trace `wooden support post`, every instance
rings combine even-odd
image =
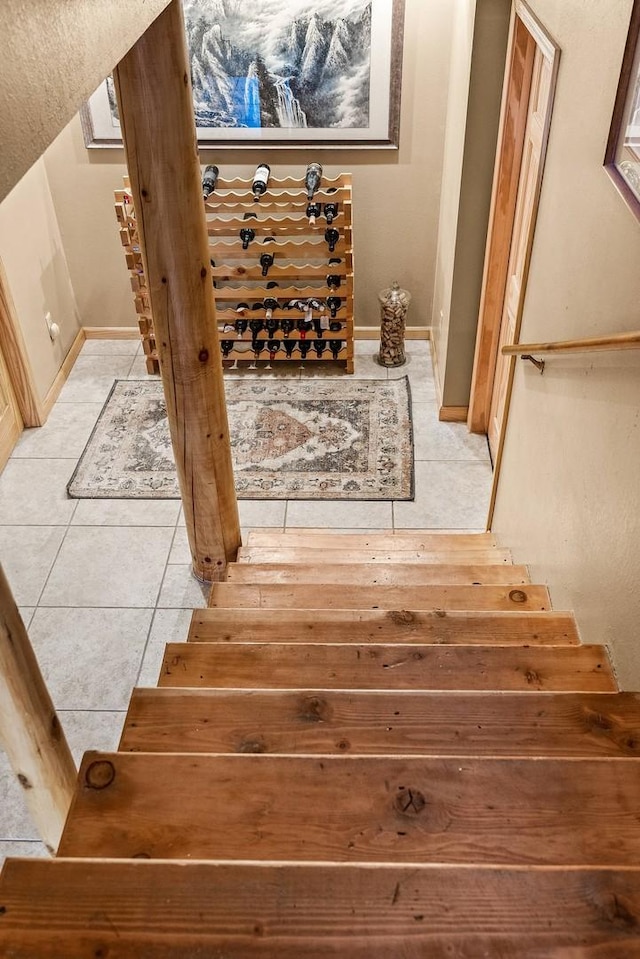
[[[44,842],[52,853],[57,849],[75,788],[77,774],[73,759],[42,676],[25,628],[3,570],[0,565],[0,742],[23,789],[27,805]]]
[[[207,238],[184,23],[180,0],[173,0],[118,65],[114,73],[127,161],[150,300],[173,449],[176,462],[195,576],[208,581],[220,579],[227,563],[235,558],[240,542],[240,535]]]

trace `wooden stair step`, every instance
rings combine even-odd
[[[379,585],[393,586],[430,585],[522,585],[531,582],[525,565],[511,566],[500,564],[473,565],[445,564],[384,565],[372,563],[325,565],[321,564],[257,564],[229,563],[226,569],[226,582],[242,584],[274,583],[279,584],[307,584],[313,587],[320,582],[325,587],[340,585],[372,586]]]
[[[390,547],[379,549],[292,547],[271,548],[246,546],[239,549],[237,557],[237,563],[321,564],[326,565],[362,563],[432,564],[509,564],[513,561],[509,550],[492,548],[463,549],[434,551],[394,549]]]
[[[390,585],[372,586],[333,585],[326,589],[319,579],[314,588],[301,584],[250,584],[214,583],[210,593],[208,606],[309,609],[320,607],[332,609],[357,609],[368,608],[394,610],[406,608],[410,609],[535,610],[548,610],[551,606],[546,586],[513,584],[493,586],[394,586]]]
[[[640,859],[640,762],[633,759],[442,759],[399,757],[292,757],[257,755],[226,756],[96,752],[84,754],[78,785],[58,851],[61,856],[128,858],[323,861],[529,865],[635,865]]]
[[[454,646],[428,645],[236,643],[204,644],[173,643],[167,645],[158,685],[171,687],[266,688],[414,689],[559,690],[612,692],[617,688],[605,648],[601,646],[539,647]]]
[[[248,532],[246,545],[250,547],[259,546],[272,548],[289,547],[303,547],[339,549],[343,548],[432,551],[462,549],[491,548],[496,546],[495,538],[492,533],[452,534],[418,531],[371,533],[351,533],[329,532],[325,530],[290,530],[282,532],[265,529],[253,529]]]
[[[483,644],[578,645],[579,639],[573,614],[563,612],[527,612],[396,610],[271,609],[218,607],[214,609],[194,609],[188,639],[193,642],[232,641],[327,642],[412,642],[438,644]]]
[[[374,691],[214,690],[134,689],[119,747],[119,751],[152,752],[265,753],[302,754],[366,754],[516,756],[640,756],[640,694],[421,692]]]
[[[372,866],[123,861],[99,862],[84,859],[60,860],[11,860],[6,864],[0,884],[0,938],[5,956],[56,959],[143,956],[147,959],[278,957],[284,959],[377,959],[420,957],[431,959],[489,956],[504,959],[568,956],[637,959],[640,953],[637,925],[640,912],[640,869],[569,869],[432,866]]]

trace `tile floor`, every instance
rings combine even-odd
[[[88,748],[115,749],[132,686],[155,685],[165,642],[185,640],[192,607],[206,606],[205,589],[191,577],[185,527],[178,501],[68,500],[65,487],[115,378],[145,378],[144,358],[136,340],[87,340],[45,427],[23,433],[0,479],[0,557],[21,610],[44,675],[76,759]],[[326,502],[320,511],[314,501],[276,501],[266,511],[263,501],[239,501],[241,527],[268,526],[283,529],[324,526],[341,530],[484,529],[491,485],[491,468],[485,438],[468,434],[465,425],[439,423],[429,345],[425,340],[407,342],[408,364],[396,370],[385,370],[375,362],[377,341],[356,341],[356,376],[363,378],[409,377],[412,395],[417,493],[413,502]],[[46,855],[5,758],[0,753],[0,863],[6,855]],[[331,364],[312,364],[308,370],[288,367],[276,371],[262,370],[260,375],[296,377],[340,374]],[[230,376],[256,374],[250,371],[227,371]]]

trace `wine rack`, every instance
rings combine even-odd
[[[353,268],[351,176],[345,173],[333,178],[323,178],[312,202],[321,206],[314,223],[307,213],[308,199],[302,178],[270,178],[267,191],[259,201],[254,200],[250,180],[218,178],[214,193],[204,202],[219,335],[225,366],[238,361],[269,360],[273,362],[342,362],[347,373],[353,373]],[[127,263],[148,372],[159,372],[151,309],[141,257],[129,181],[125,178],[124,189],[115,192],[115,207]],[[325,215],[325,204],[337,204],[337,211],[329,224]],[[263,301],[273,298],[278,302],[269,312]],[[272,264],[262,265],[263,254],[274,257]],[[251,230],[254,234],[241,240],[241,230]],[[324,236],[329,229],[337,231],[331,239]]]

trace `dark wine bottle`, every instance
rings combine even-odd
[[[306,215],[309,219],[310,226],[314,226],[316,222],[316,219],[320,216],[321,212],[321,204],[317,203],[309,203],[306,209]]]
[[[252,341],[252,348],[257,359],[265,347],[265,341],[254,337]]]
[[[322,339],[323,334],[322,321],[320,316],[313,317],[313,326],[317,337]]]
[[[274,259],[274,255],[267,253],[263,253],[260,257],[260,264],[262,268],[262,276],[267,276],[269,268],[273,265]]]
[[[334,265],[338,265],[338,264],[342,263],[342,259],[338,257],[331,257],[328,262],[329,266]]]
[[[321,357],[326,347],[325,341],[321,339],[316,339],[313,344],[313,347],[316,353],[319,358]]]
[[[279,303],[275,298],[271,297],[266,297],[263,301],[263,305],[266,312],[266,319],[269,320],[272,318],[273,311],[279,308]]]
[[[277,281],[271,280],[266,283],[266,289],[270,290],[279,287],[279,283]]]
[[[204,173],[202,179],[202,183],[203,199],[206,201],[210,195],[214,192],[219,174],[219,170],[216,165],[210,164],[205,167]]]
[[[220,342],[223,357],[228,357],[234,345],[234,341],[225,339]]]
[[[212,281],[213,287],[215,290],[217,288],[217,284],[215,278],[216,277],[212,277]],[[212,268],[216,268],[216,264],[214,260],[210,258],[210,264]]]
[[[305,341],[301,339],[298,344],[299,350],[301,354],[302,359],[305,359],[308,354],[310,350],[312,345],[310,341]]]
[[[279,325],[279,321],[271,317],[265,321],[265,327],[268,335],[273,338],[274,334],[277,332]]]
[[[248,320],[238,318],[234,323],[234,328],[238,336],[242,336],[246,331],[248,327]]]
[[[324,213],[328,226],[332,223],[334,218],[338,215],[338,204],[334,202],[329,203],[324,203]]]
[[[329,252],[333,252],[337,243],[339,240],[340,236],[337,230],[333,228],[327,228],[324,237],[327,242],[329,246]]]
[[[342,348],[343,344],[341,340],[331,339],[328,344],[330,349],[332,353],[333,359],[337,360],[339,358],[339,354]]]
[[[242,241],[242,248],[247,250],[250,242],[254,240],[256,235],[254,230],[250,228],[242,228],[239,233],[239,235]]]
[[[249,327],[252,333],[254,340],[258,335],[264,328],[264,321],[260,318],[258,319],[253,319],[249,321]]]
[[[238,303],[237,307],[235,308],[235,312],[239,313],[244,314],[244,312],[250,309],[249,304],[245,302],[240,302],[242,303]]]
[[[333,321],[329,323],[329,328],[331,332],[340,332],[342,329],[342,323],[339,321]]]
[[[269,339],[267,342],[267,347],[269,351],[269,359],[272,360],[274,359],[277,353],[280,348],[280,341],[276,339]]]
[[[252,190],[255,201],[259,201],[260,197],[266,192],[270,174],[270,166],[265,163],[258,164],[258,166],[254,174],[252,185]]]
[[[288,337],[294,328],[294,322],[289,319],[282,319],[280,322],[280,326],[282,331],[285,338]]]
[[[276,237],[274,236],[268,236],[263,239],[263,245],[276,241]]]
[[[342,303],[340,297],[335,296],[331,296],[326,299],[326,304],[330,311],[331,318],[336,318],[337,312],[341,307]]]
[[[246,220],[254,218],[257,219],[259,215],[255,212],[245,212],[243,215],[243,220]]]
[[[288,340],[283,343],[287,358],[292,358],[293,352],[296,347],[296,340]]]
[[[305,177],[305,185],[307,192],[307,197],[310,202],[318,189],[320,185],[323,171],[321,164],[314,161],[307,166]]]
[[[341,285],[341,276],[337,274],[328,274],[326,280],[327,286],[331,289],[338,289]]]
[[[299,318],[296,323],[296,327],[300,334],[300,339],[305,341],[307,332],[311,329],[311,325],[305,318]]]

